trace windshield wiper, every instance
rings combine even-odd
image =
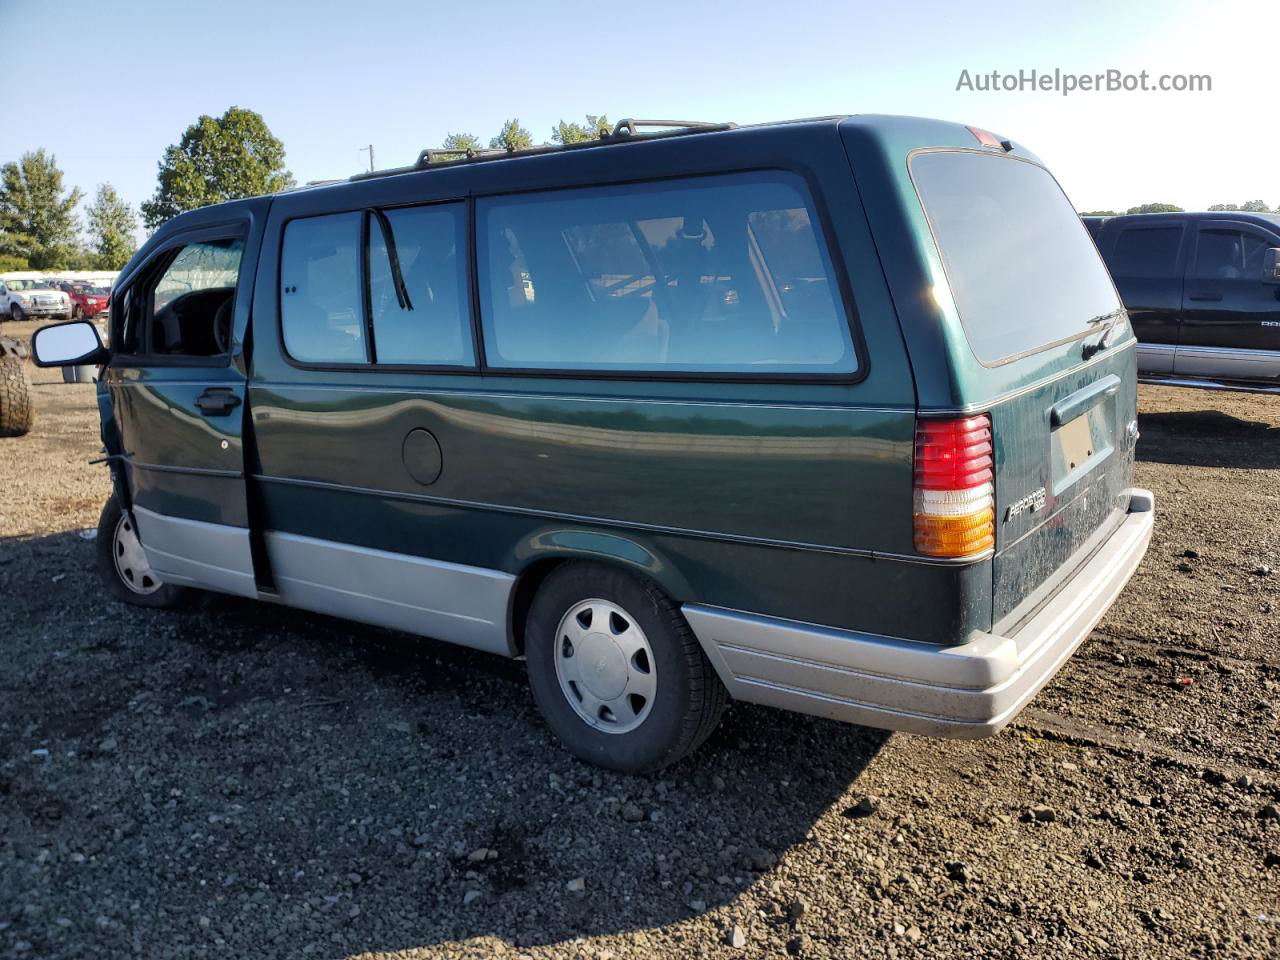
[[[380,208],[370,208],[369,212],[377,219],[383,238],[387,253],[392,280],[399,307],[412,312],[413,308],[402,273],[391,225],[386,215]]]

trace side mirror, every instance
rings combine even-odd
[[[1264,256],[1263,278],[1264,282],[1275,283],[1280,283],[1280,248],[1273,247],[1266,250]]]
[[[94,324],[86,321],[79,321],[45,326],[36,331],[32,339],[32,351],[34,364],[39,367],[76,366],[105,363],[109,355]]]

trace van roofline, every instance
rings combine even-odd
[[[525,160],[573,153],[676,139],[743,135],[767,129],[817,125],[841,125],[852,121],[859,127],[875,129],[899,124],[928,125],[938,128],[938,143],[919,141],[918,147],[937,146],[943,148],[957,145],[952,138],[940,135],[944,129],[967,138],[974,136],[973,129],[960,122],[902,115],[866,113],[862,114],[836,114],[739,124],[731,122],[661,121],[626,118],[618,122],[606,137],[574,144],[542,144],[515,151],[486,148],[456,159],[443,161],[432,158],[452,152],[434,148],[423,149],[414,164],[355,174],[348,177],[317,180],[270,194],[231,200],[179,214],[165,225],[194,213],[219,209],[232,213],[236,205],[259,199],[328,190],[366,181],[454,168],[483,163]],[[1010,148],[1029,159],[1037,159],[1016,142],[1010,142]],[[658,126],[670,128],[651,133],[638,131],[644,126]]]

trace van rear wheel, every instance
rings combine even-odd
[[[656,584],[607,566],[575,562],[554,570],[540,587],[528,614],[525,650],[532,693],[553,733],[569,751],[589,762],[630,774],[659,770],[692,752],[712,733],[728,696],[679,609]]]
[[[130,515],[122,510],[116,497],[112,496],[105,504],[100,519],[96,538],[97,556],[99,572],[115,599],[135,605],[153,608],[171,608],[179,605],[188,597],[188,589],[163,583],[150,567]]]

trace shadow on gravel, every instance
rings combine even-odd
[[[787,849],[810,842],[811,827],[835,804],[858,830],[852,786],[889,734],[747,706],[732,706],[718,731],[694,756],[652,777],[627,777],[578,763],[555,744],[534,709],[522,663],[275,606],[208,595],[181,612],[139,610],[109,602],[95,581],[92,543],[70,534],[0,542],[0,587],[10,598],[0,617],[9,663],[0,678],[1,739],[0,822],[2,873],[0,913],[39,954],[204,956],[206,952],[331,956],[425,948],[488,936],[519,948],[669,925],[733,900],[768,874]],[[58,916],[93,918],[85,927],[54,924]]]
[[[1216,410],[1194,412],[1139,413],[1140,438],[1136,458],[1144,461],[1182,465],[1266,469],[1280,468],[1280,429],[1264,422],[1244,420]]]

